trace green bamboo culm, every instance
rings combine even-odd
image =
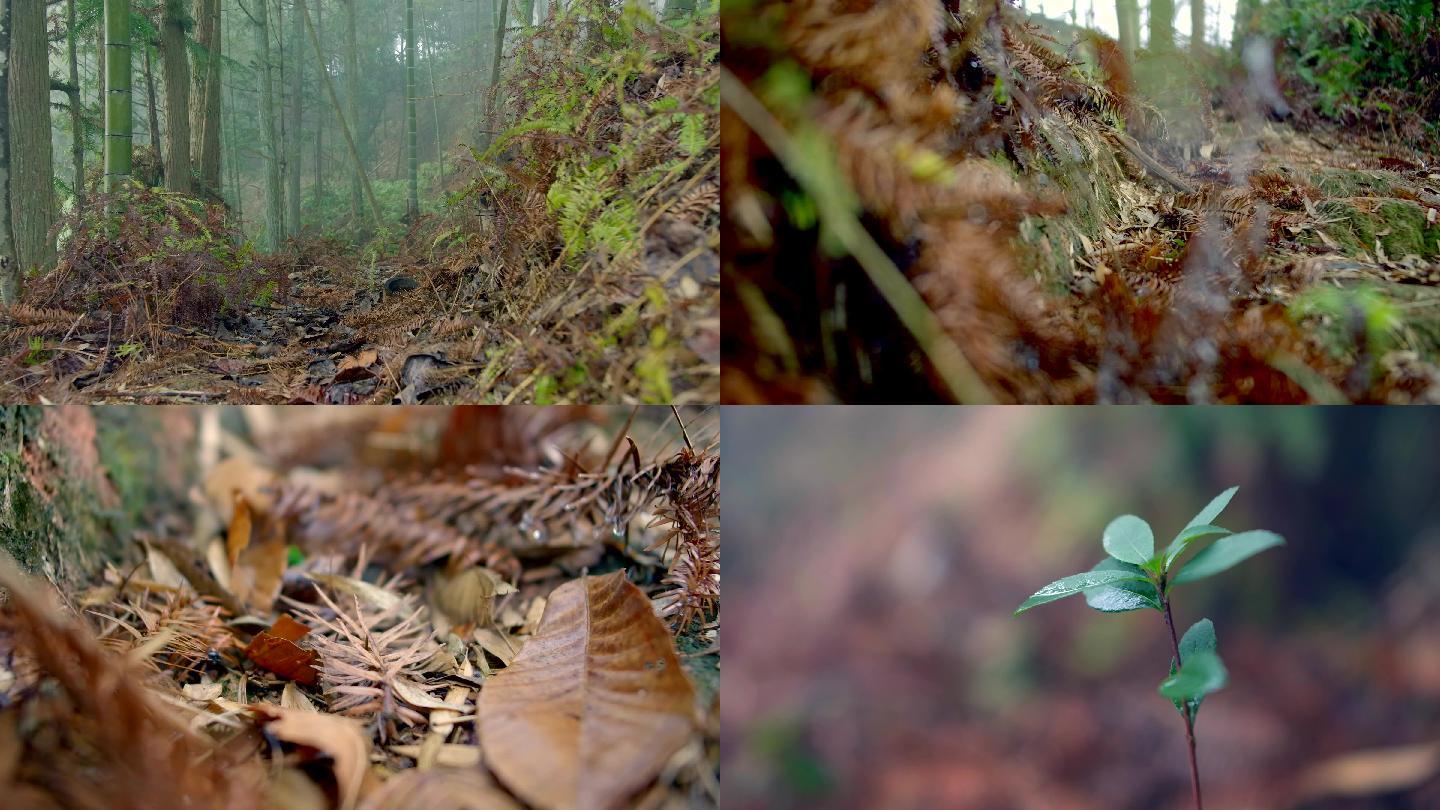
[[[106,91],[105,130],[105,192],[111,195],[125,184],[132,172],[132,123],[130,5],[129,0],[105,0],[104,11],[106,55],[105,87]]]
[[[414,0],[406,0],[406,74],[407,90],[408,188],[407,215],[412,222],[419,215],[418,186],[416,90],[416,70],[415,53],[416,47],[414,21]]]

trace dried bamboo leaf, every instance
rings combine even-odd
[[[520,806],[493,785],[477,769],[458,770],[450,769],[424,772],[408,771],[390,779],[362,805],[362,810],[408,810],[413,807],[428,810],[520,810]]]
[[[685,743],[693,731],[693,689],[681,669],[669,631],[654,614],[649,601],[621,572],[569,582],[553,592],[538,631],[512,666],[491,679],[481,691],[479,713],[485,757],[499,778],[522,799],[539,808],[615,808],[653,779],[671,755]]]
[[[282,741],[314,749],[331,756],[339,798],[339,807],[343,810],[354,808],[361,795],[367,772],[369,752],[369,740],[360,724],[342,717],[311,711],[289,709],[261,703],[250,706],[251,710],[270,733]]]

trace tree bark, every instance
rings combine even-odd
[[[407,210],[407,221],[413,222],[419,214],[418,190],[417,131],[416,98],[416,60],[415,53],[416,43],[414,19],[414,0],[406,0],[405,32],[406,44],[405,56],[406,62],[407,178],[408,187]]]
[[[48,45],[46,29],[45,0],[12,0],[9,91],[11,120],[12,199],[25,201],[10,212],[20,270],[51,264],[54,258],[54,244],[50,234],[54,219],[53,156],[51,143],[50,80],[48,69]]]
[[[1149,37],[1147,46],[1152,53],[1158,53],[1174,50],[1174,31],[1173,22],[1175,14],[1175,0],[1150,0],[1149,7]]]
[[[357,0],[347,0],[347,10],[345,56],[345,64],[348,118],[348,125],[358,138],[359,117],[358,112],[359,83],[358,77],[357,16]],[[351,175],[351,216],[358,235],[362,230],[362,172],[358,169]],[[363,150],[357,148],[357,153],[360,157],[359,165],[363,165]]]
[[[147,99],[147,119],[149,144],[155,156],[156,166],[164,167],[163,152],[161,141],[162,133],[159,122],[159,106],[151,57],[151,48],[147,46],[143,48]]]
[[[187,18],[183,0],[167,0],[161,32],[162,64],[166,89],[166,189],[189,194],[192,188],[190,128],[190,74],[185,32],[191,21]]]
[[[0,0],[0,302],[9,303],[14,300],[18,291],[20,270],[15,254],[10,211],[10,169],[9,104],[8,95],[11,0]]]
[[[323,77],[326,90],[335,116],[347,144],[354,168],[360,177],[365,195],[369,203],[374,222],[377,228],[381,226],[383,220],[380,209],[363,166],[354,138],[347,123],[332,81],[327,72]],[[304,18],[318,63],[323,64],[323,56],[315,29],[309,16],[305,0],[297,0],[300,12]]]
[[[222,37],[219,0],[195,0],[196,40],[203,54],[196,66],[192,84],[192,162],[200,184],[206,193],[218,197],[221,189],[221,158],[220,129],[221,109]]]
[[[477,0],[477,24],[479,29],[478,48],[480,61],[478,67],[480,82],[482,89],[479,98],[478,123],[476,128],[480,130],[477,142],[483,146],[488,143],[488,134],[486,130],[488,126],[487,113],[488,88],[491,83],[489,72],[493,59],[491,53],[494,43],[496,22],[494,18],[496,7],[496,0]]]
[[[257,57],[260,63],[258,67],[261,77],[261,89],[260,110],[262,137],[267,154],[266,177],[266,245],[272,251],[278,249],[281,237],[282,223],[280,176],[279,168],[280,154],[276,125],[274,89],[270,52],[267,6],[269,0],[258,0],[255,5],[255,30]]]
[[[132,125],[130,0],[105,0],[105,131],[105,191],[112,194],[129,178],[132,168]]]
[[[67,24],[66,34],[68,67],[70,86],[67,90],[67,97],[71,120],[72,134],[73,190],[77,210],[83,207],[85,194],[84,164],[85,142],[79,79],[76,28],[76,0],[67,0],[66,8]]]
[[[303,25],[301,15],[292,9],[288,50],[289,58],[289,112],[287,124],[285,128],[287,205],[286,216],[286,232],[295,237],[300,231],[301,197],[303,93],[304,60],[302,43]]]
[[[488,88],[486,93],[485,116],[485,128],[482,139],[482,147],[487,150],[493,139],[499,121],[498,110],[498,89],[501,59],[503,54],[505,32],[508,25],[509,0],[501,0],[496,22],[495,37]]]
[[[1139,34],[1138,22],[1139,18],[1137,0],[1116,0],[1116,8],[1118,27],[1118,42],[1127,62],[1133,63],[1135,52],[1138,46]]]
[[[1207,12],[1205,0],[1191,0],[1191,27],[1192,31],[1191,42],[1191,50],[1198,55],[1204,47],[1207,24]]]
[[[185,508],[185,490],[196,478],[194,443],[197,410],[60,406],[0,406],[0,444],[15,454],[13,462],[0,465],[0,487],[6,494],[6,513],[0,533],[0,546],[24,568],[64,585],[84,585],[104,563],[137,556],[131,533],[162,512]]]

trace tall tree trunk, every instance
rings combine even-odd
[[[1174,46],[1174,33],[1173,22],[1175,14],[1175,0],[1150,0],[1148,7],[1149,13],[1149,35],[1147,46],[1152,53],[1158,53],[1173,50]]]
[[[357,32],[357,8],[358,0],[348,0],[347,5],[345,56],[345,65],[348,119],[348,124],[358,139],[358,104],[359,90]],[[362,183],[362,171],[358,168],[351,174],[351,210],[352,222],[359,233],[361,229]],[[362,156],[358,164],[363,165],[363,151],[357,149],[357,155]]]
[[[489,142],[487,109],[488,89],[491,82],[489,72],[492,61],[491,51],[494,43],[496,0],[477,0],[477,24],[479,31],[477,50],[479,56],[478,75],[481,88],[478,99],[478,135],[477,142],[483,147]]]
[[[317,115],[314,129],[315,135],[315,154],[314,163],[313,198],[318,211],[323,202],[325,195],[325,185],[323,151],[323,125]],[[323,6],[317,4],[315,23],[322,53],[324,52]],[[323,64],[325,79],[329,79],[329,63],[327,58]],[[303,53],[303,41],[300,46]],[[317,84],[322,80],[317,79]]]
[[[1207,24],[1207,12],[1205,0],[1191,0],[1191,27],[1192,31],[1191,42],[1192,51],[1198,54],[1204,47]]]
[[[413,222],[419,213],[418,186],[416,91],[416,43],[414,19],[414,0],[406,0],[405,34],[406,40],[406,94],[407,144],[407,179],[408,185],[407,220]]]
[[[51,142],[50,87],[45,0],[12,0],[9,86],[11,119],[12,199],[25,202],[11,211],[16,250],[21,270],[36,266],[48,266],[54,258],[54,245],[49,232],[54,222],[53,156]]]
[[[322,72],[325,87],[335,116],[347,144],[354,168],[360,176],[364,192],[370,206],[374,222],[377,228],[382,224],[382,217],[380,209],[363,166],[354,138],[348,125],[333,84],[328,74]],[[324,58],[314,26],[309,16],[305,0],[297,0],[300,12],[304,18],[317,60],[317,64],[323,65]]]
[[[1244,42],[1254,31],[1256,27],[1256,19],[1260,6],[1260,0],[1239,0],[1237,6],[1232,34],[1232,48],[1238,52],[1243,46]]]
[[[14,300],[18,291],[20,270],[15,253],[11,222],[9,110],[8,91],[11,0],[0,0],[0,302],[8,303]]]
[[[79,78],[76,29],[76,0],[67,0],[66,12],[67,20],[67,55],[70,87],[67,91],[68,103],[71,117],[72,135],[73,190],[76,210],[83,208],[85,193],[84,166],[85,141]]]
[[[183,0],[166,0],[165,13],[161,33],[162,64],[166,90],[166,188],[188,194],[192,187],[190,128],[190,75],[185,31],[189,24]]]
[[[495,37],[485,108],[486,115],[485,128],[482,140],[484,147],[488,149],[497,130],[499,119],[497,112],[498,102],[498,90],[500,67],[509,12],[509,0],[501,0],[496,22]]]
[[[219,196],[221,185],[221,164],[220,142],[222,43],[219,0],[195,0],[196,40],[203,54],[197,63],[192,84],[192,162],[202,188],[208,194]]]
[[[105,152],[104,157],[106,193],[113,193],[130,177],[132,166],[131,32],[129,0],[105,0],[104,14],[105,20]]]
[[[164,164],[159,117],[159,107],[151,55],[151,48],[147,45],[143,47],[147,102],[147,120],[149,144],[154,154],[156,165],[163,168]]]
[[[1128,62],[1133,62],[1139,39],[1139,15],[1137,0],[1116,0],[1116,8],[1118,27],[1118,41],[1122,52]]]
[[[297,236],[300,231],[302,153],[303,86],[304,64],[302,43],[303,25],[301,15],[292,8],[289,44],[287,48],[289,59],[289,114],[285,130],[287,195],[286,228],[288,235]]]
[[[266,244],[271,251],[278,249],[282,235],[282,212],[279,162],[281,158],[276,125],[274,87],[270,54],[270,43],[267,8],[269,0],[260,0],[255,3],[255,26],[256,48],[261,78],[260,112],[263,147],[266,151]]]

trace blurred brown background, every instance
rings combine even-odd
[[[1020,601],[1051,580],[1089,568],[1103,557],[1099,536],[1111,516],[1130,512],[1148,519],[1163,544],[1216,493],[1238,483],[1240,491],[1219,522],[1234,530],[1262,528],[1280,532],[1289,542],[1211,579],[1175,590],[1176,623],[1181,629],[1206,616],[1214,619],[1231,684],[1206,702],[1197,724],[1206,807],[1325,809],[1440,807],[1440,419],[1422,410],[1295,408],[1205,409],[754,407],[723,409],[730,480],[723,507],[729,524],[730,652],[721,727],[726,803],[730,807],[1044,808],[1161,810],[1190,807],[1183,721],[1156,689],[1171,657],[1163,621],[1154,611],[1101,615],[1076,596],[1013,618]]]

